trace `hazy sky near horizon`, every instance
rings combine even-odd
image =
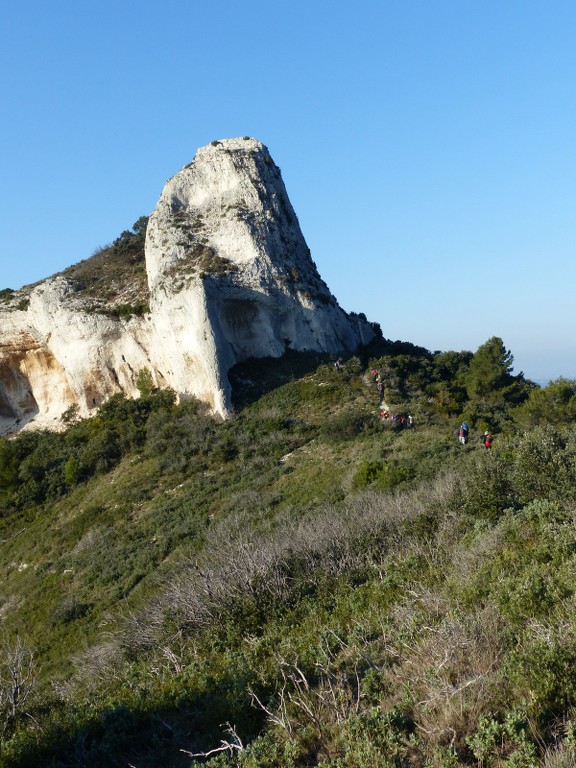
[[[359,0],[355,3],[321,0],[280,4],[262,0],[210,3],[195,0],[70,2],[33,0],[4,7],[0,53],[0,217],[0,287],[20,288],[88,257],[154,208],[166,180],[192,160],[197,148],[219,138],[251,135],[264,142],[278,165],[318,270],[345,310],[361,312],[380,324],[386,338],[407,340],[434,350],[473,350],[495,334],[515,356],[515,371],[537,380],[576,375],[576,3],[572,0],[483,0]]]

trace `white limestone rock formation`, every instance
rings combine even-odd
[[[227,374],[232,366],[251,357],[280,356],[289,348],[338,354],[350,352],[373,338],[373,330],[363,317],[349,316],[341,309],[318,274],[287,195],[281,176],[266,147],[255,139],[218,140],[199,150],[193,162],[168,181],[148,223],[145,248],[149,311],[142,317],[121,318],[95,309],[69,275],[52,278],[0,305],[0,433],[11,432],[29,423],[37,427],[59,428],[62,414],[74,404],[82,417],[90,414],[115,391],[137,396],[136,380],[139,370],[148,369],[157,386],[173,388],[179,397],[194,396],[207,403],[214,413],[226,417],[231,407],[231,389]]]

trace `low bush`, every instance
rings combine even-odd
[[[341,441],[352,440],[366,430],[372,421],[370,417],[362,413],[347,411],[342,412],[329,417],[325,421],[322,425],[320,432],[322,437],[326,442],[333,443],[337,443]]]
[[[411,478],[411,474],[406,468],[383,461],[366,461],[361,463],[352,481],[352,487],[356,489],[362,489],[370,486],[383,491],[389,491],[399,487],[405,486]]]

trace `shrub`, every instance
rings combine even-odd
[[[576,381],[560,378],[551,382],[545,388],[534,388],[525,402],[514,411],[513,415],[515,420],[522,426],[526,428],[547,424],[571,424],[576,416]]]
[[[0,289],[0,301],[5,303],[9,302],[12,298],[15,292],[13,289],[10,288]]]
[[[575,497],[576,467],[576,442],[573,431],[562,430],[550,425],[538,427],[523,435],[515,452],[512,479],[515,491],[522,503],[537,499],[570,499]]]
[[[368,417],[364,414],[348,411],[343,411],[341,413],[328,417],[321,427],[321,435],[324,440],[328,442],[336,443],[347,440],[352,440],[363,432],[369,422]]]
[[[131,231],[127,230],[123,231],[119,237],[113,242],[112,249],[114,254],[119,256],[129,253],[134,254],[142,250],[144,245],[148,221],[148,217],[142,215],[134,224]]]
[[[536,748],[530,733],[530,724],[523,710],[514,710],[508,714],[502,722],[489,715],[481,718],[477,732],[468,739],[468,743],[480,764],[489,768],[495,767],[502,765],[502,759],[506,757],[506,765],[516,768],[537,768],[538,762]]]
[[[86,603],[81,602],[75,597],[69,597],[64,600],[55,610],[52,615],[51,619],[52,625],[67,624],[83,617],[91,610],[92,606]]]
[[[384,491],[388,491],[400,486],[404,485],[409,481],[411,476],[408,470],[401,466],[391,464],[384,461],[364,461],[360,465],[353,479],[352,486],[355,489],[360,489],[371,486]]]

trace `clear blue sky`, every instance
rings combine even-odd
[[[576,376],[576,9],[575,0],[384,0],[347,3],[336,0],[209,2],[197,0],[101,0],[97,3],[32,0],[3,8],[0,56],[0,212],[0,287],[19,288],[86,258],[154,208],[165,181],[191,160],[198,148],[217,138],[252,135],[265,143],[279,166],[317,267],[342,306],[380,323],[385,337],[411,341],[431,349],[475,349],[493,335],[500,336],[515,356],[515,369],[534,379]]]

